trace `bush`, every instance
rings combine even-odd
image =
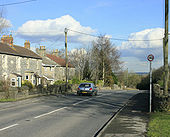
[[[32,83],[30,81],[26,80],[24,80],[22,84],[22,86],[27,86],[29,89],[30,90],[34,87]]]
[[[65,81],[59,80],[58,80],[54,82],[54,85],[58,85],[65,84]]]
[[[6,92],[7,91],[8,91],[10,87],[10,83],[9,79],[5,80],[1,80],[0,82],[0,85],[1,89],[0,87],[1,90]]]
[[[77,78],[74,78],[70,81],[72,81],[72,84],[79,84],[80,82],[81,81]]]
[[[152,83],[155,84],[159,84],[162,88],[163,86],[163,73],[164,71],[163,67],[161,67],[155,70],[153,70],[152,77]],[[149,81],[150,78],[149,73],[147,76],[143,78],[141,82],[138,84],[137,88],[143,90],[148,90],[149,89],[150,79]],[[168,87],[170,88],[170,81],[169,79]]]
[[[6,80],[4,79],[0,81],[0,91],[5,92],[5,99],[8,99],[9,97],[9,92],[10,84],[10,80],[8,79]]]
[[[83,80],[79,80],[78,78],[74,78],[71,80],[69,80],[69,84],[74,84],[87,83],[95,83],[93,81]]]

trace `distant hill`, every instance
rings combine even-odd
[[[150,73],[148,72],[135,72],[136,74],[141,75],[146,75]]]

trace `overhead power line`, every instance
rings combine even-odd
[[[132,40],[133,39],[128,39],[114,38],[108,38],[110,39],[120,41],[156,41],[163,40],[163,38],[157,39],[149,39],[151,40],[147,39],[149,40],[144,39],[146,40],[140,40],[136,39]],[[90,36],[95,37],[101,37],[99,36],[98,36],[86,33],[78,31],[73,30],[71,29],[67,29],[73,32],[81,34]]]
[[[144,40],[140,39],[129,39],[115,38],[110,38],[108,39],[119,41],[130,41],[128,42],[133,41],[131,42],[136,41],[140,41],[138,42],[142,41],[140,42],[145,41],[147,42],[148,40],[148,42],[151,41],[158,41],[163,40],[163,38],[157,39],[142,39]],[[49,31],[42,32],[44,31],[40,32],[19,32],[19,33],[32,34],[37,34],[35,35],[40,34],[44,34],[53,33],[57,33],[57,31],[53,30]],[[66,29],[69,31],[70,31],[81,34],[81,35],[85,35],[98,38],[103,36],[95,35],[91,34],[78,31],[70,29]],[[12,31],[12,33],[18,33],[17,31]],[[69,34],[68,35],[69,37]]]
[[[8,6],[20,4],[31,2],[36,1],[38,0],[28,0],[26,1],[17,2],[13,3],[1,4],[0,6]]]

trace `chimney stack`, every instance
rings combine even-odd
[[[30,42],[29,41],[25,41],[24,46],[25,48],[30,49]]]
[[[59,51],[58,50],[58,49],[54,50],[53,49],[52,55],[58,56]]]
[[[13,46],[13,39],[12,34],[8,35],[3,35],[3,37],[1,37],[1,41],[4,43],[9,44],[12,48]]]
[[[45,56],[46,55],[46,51],[45,46],[40,46],[39,52],[40,56]]]

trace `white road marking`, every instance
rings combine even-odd
[[[63,107],[58,109],[57,109],[47,113],[42,114],[38,116],[34,117],[35,119],[48,115],[53,113],[64,109],[68,107]]]
[[[88,98],[90,99],[83,100],[73,104],[73,106],[77,105],[84,102],[91,100],[93,98]]]
[[[88,98],[90,99],[83,100],[73,104],[73,106],[74,106],[87,101],[94,99],[92,98]],[[98,98],[99,98],[103,96],[112,95],[110,94],[105,95],[107,94],[103,95],[102,95],[95,97]]]
[[[7,127],[0,129],[0,131],[2,131],[16,126],[20,124],[14,124],[12,125],[11,125]]]

